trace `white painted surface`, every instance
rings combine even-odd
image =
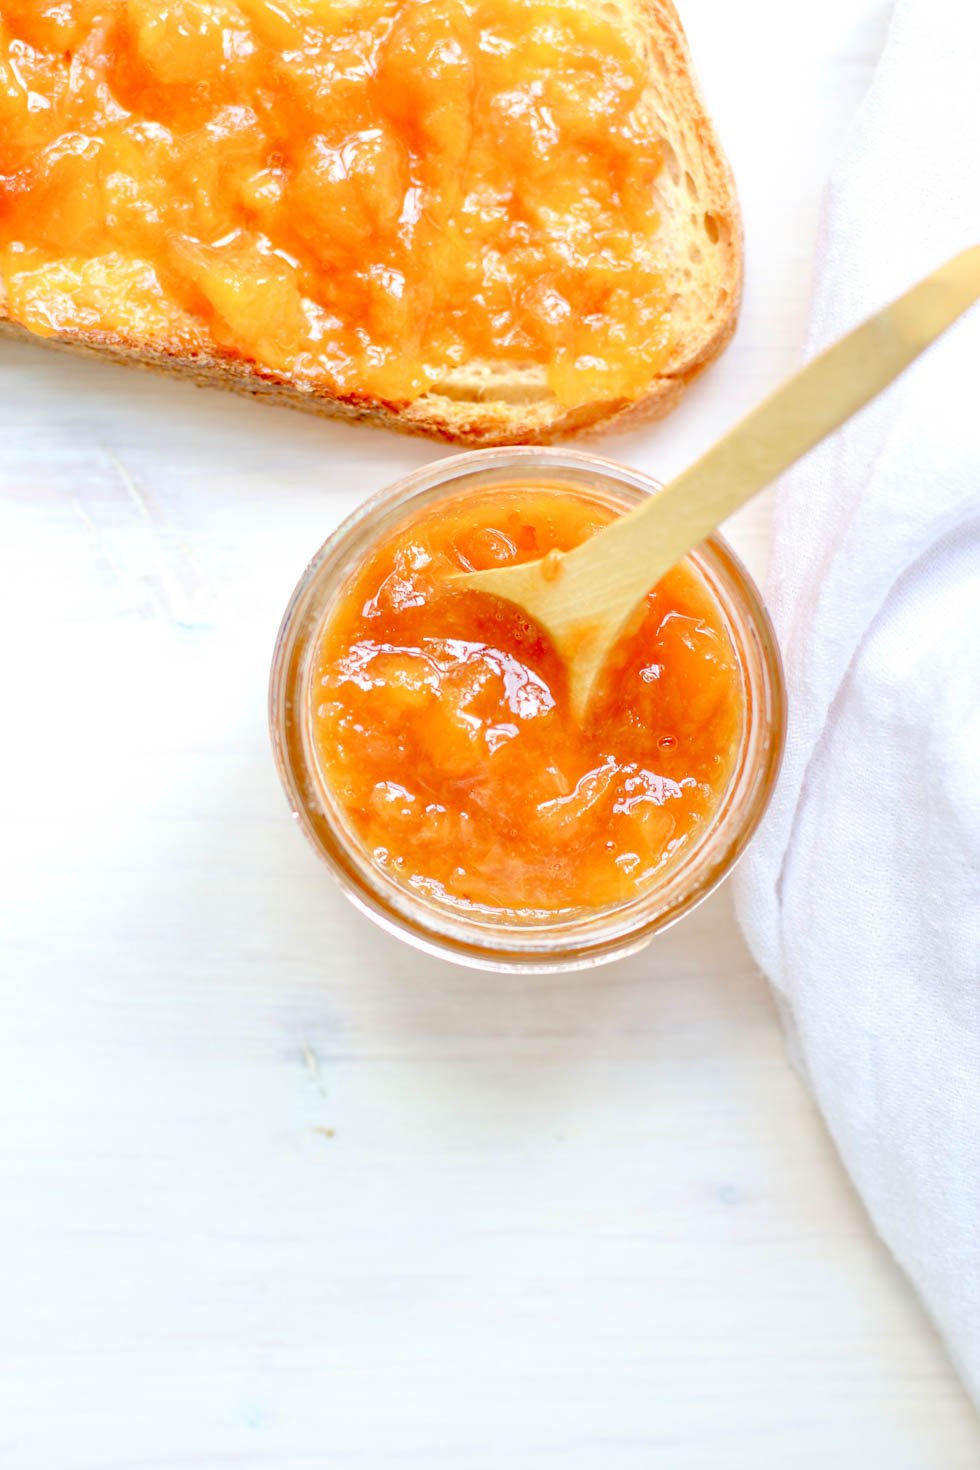
[[[285,813],[266,745],[264,680],[279,613],[304,561],[346,508],[371,489],[431,456],[431,446],[324,424],[28,348],[0,347],[0,599],[5,697],[0,739],[0,1464],[19,1470],[416,1467],[707,1470],[964,1470],[980,1462],[980,1433],[932,1331],[872,1233],[785,1058],[771,1004],[720,895],[641,957],[589,976],[528,980],[482,976],[419,958],[375,932],[337,897]],[[665,426],[605,441],[607,451],[666,475],[686,461],[793,366],[804,317],[819,190],[843,127],[865,88],[886,21],[886,1],[687,0],[684,11],[707,92],[736,167],[746,212],[749,276],[742,327],[728,355]],[[765,509],[742,515],[732,536],[756,569],[764,561]]]

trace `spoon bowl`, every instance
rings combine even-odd
[[[564,555],[553,552],[541,560],[455,576],[455,584],[506,599],[520,606],[548,635],[567,666],[571,706],[578,719],[583,719],[601,670],[636,607],[664,573],[732,513],[875,397],[980,297],[980,245],[958,255],[811,361],[661,492]]]

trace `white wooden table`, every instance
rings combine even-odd
[[[768,993],[739,939],[724,892],[643,956],[595,974],[538,980],[472,974],[416,956],[376,932],[338,897],[287,817],[266,745],[267,661],[281,609],[305,558],[357,498],[433,454],[428,445],[331,425],[8,344],[0,350],[0,600],[4,690],[0,750],[0,1465],[15,1470],[216,1470],[249,1467],[643,1470],[965,1470],[980,1463],[980,1432],[932,1330],[870,1228],[785,1057]],[[679,467],[794,365],[804,320],[820,188],[881,44],[887,1],[687,0],[683,7],[705,86],[739,178],[748,231],[748,286],[740,334],[726,357],[664,427],[606,441],[607,451],[664,475]],[[764,559],[767,516],[755,508],[731,532],[756,570]]]

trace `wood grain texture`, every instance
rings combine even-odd
[[[264,686],[277,620],[303,563],[342,513],[375,487],[432,456],[425,444],[300,417],[12,344],[0,344],[0,620],[6,698],[0,740],[0,1465],[16,1470],[376,1470],[404,1466],[461,1470],[972,1470],[980,1457],[980,1433],[930,1326],[869,1228],[786,1057],[766,987],[746,956],[723,892],[645,954],[596,974],[534,980],[472,974],[417,957],[376,933],[336,896],[286,815],[266,743]],[[865,87],[886,14],[880,0],[832,0],[801,18],[776,0],[688,0],[683,19],[743,193],[749,248],[745,317],[731,350],[662,427],[604,441],[603,450],[665,478],[677,471],[792,369],[800,341],[820,186],[841,130]],[[764,560],[766,514],[753,507],[732,534],[756,570]],[[755,39],[764,33],[785,64],[760,66]]]

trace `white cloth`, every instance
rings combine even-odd
[[[920,1291],[973,1395],[980,1395],[980,315],[978,305],[877,401],[785,477],[777,496],[769,601],[785,660],[791,714],[785,764],[772,806],[736,877],[737,910],[756,957],[776,988],[794,1054],[879,1231]],[[883,58],[835,172],[825,207],[809,347],[814,352],[980,236],[980,3],[976,0],[898,0]]]

